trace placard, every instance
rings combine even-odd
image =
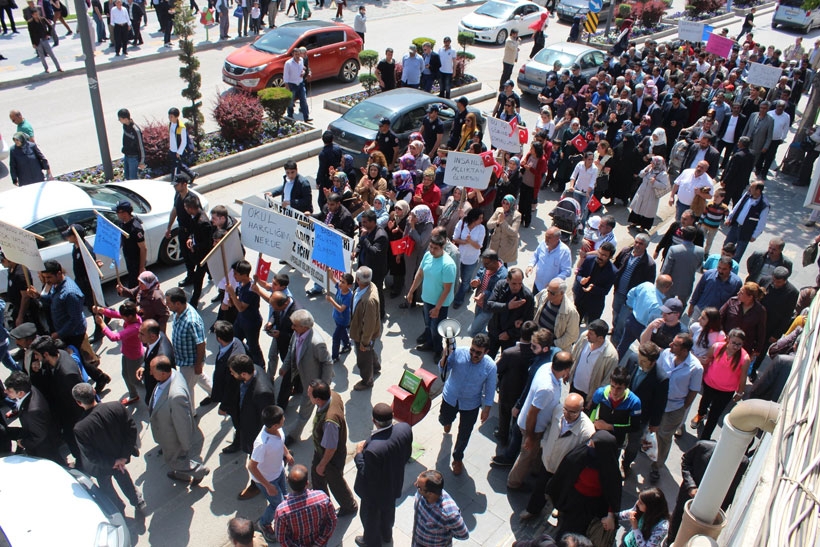
[[[101,281],[101,274],[94,258],[84,241],[78,241],[78,245],[85,269],[87,278],[89,281],[94,297],[95,305],[104,307],[106,306]],[[75,279],[77,274],[75,271]]]
[[[678,36],[681,40],[693,42],[698,42],[702,41],[704,30],[704,23],[696,22],[693,21],[679,20]]]
[[[38,249],[35,236],[31,233],[18,227],[0,221],[0,247],[5,255],[10,261],[24,266],[34,271],[42,271],[44,267],[43,261]]]
[[[495,148],[513,153],[520,153],[522,149],[518,133],[517,128],[512,126],[510,123],[494,117],[487,117],[488,128],[491,144]],[[448,155],[448,165],[450,160]]]
[[[715,34],[711,34],[707,42],[706,49],[707,53],[712,53],[724,58],[728,58],[730,55],[733,47],[735,43],[733,39],[723,37]]]
[[[100,214],[97,217],[97,225],[95,234],[94,253],[111,258],[117,266],[121,265],[119,260],[122,234],[121,230],[104,216],[104,215]]]
[[[292,217],[281,214],[273,209],[260,207],[244,202],[242,206],[242,217],[243,228],[241,232],[241,241],[246,248],[257,251],[265,255],[281,260],[285,260],[290,258],[297,229],[297,223]]]
[[[492,171],[492,167],[485,167],[483,161],[482,157],[476,154],[471,154],[451,151],[447,155],[447,160],[444,178],[444,184],[450,186],[467,187],[480,190],[488,188]]]
[[[804,202],[804,207],[816,210],[820,210],[820,169],[818,169],[818,164],[820,161],[819,157],[815,162],[815,164],[812,173],[810,185]]]
[[[709,37],[713,32],[714,31],[714,27],[709,25],[704,25],[703,30],[702,36],[700,41],[704,42],[708,42]]]
[[[314,238],[311,259],[313,261],[338,271],[347,271],[344,256],[344,248],[341,234],[335,231],[330,229],[321,223],[317,222],[314,225]]]
[[[750,85],[761,86],[769,89],[775,87],[783,73],[781,68],[774,67],[769,65],[765,65],[761,63],[754,62],[750,64],[748,75],[746,80]]]
[[[223,265],[222,254],[224,249],[225,260],[224,264],[229,269],[236,262],[245,258],[239,234],[239,230],[232,230],[227,233],[225,237],[218,242],[219,247],[207,257],[207,263],[212,279],[212,283],[215,285],[219,284],[225,277],[225,268]],[[244,217],[242,221],[244,229]]]

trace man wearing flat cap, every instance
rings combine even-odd
[[[395,518],[395,505],[402,492],[404,483],[404,467],[411,455],[413,436],[411,428],[408,424],[401,422],[393,423],[393,413],[391,407],[384,403],[379,403],[374,406],[372,414],[374,428],[370,438],[358,444],[354,459],[357,469],[354,491],[361,497],[361,518],[364,529],[364,535],[355,537],[356,546],[381,547],[383,542],[388,543],[392,542],[392,531]]]

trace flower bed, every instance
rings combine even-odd
[[[263,123],[261,137],[242,142],[228,141],[221,137],[219,131],[206,134],[200,141],[196,161],[191,165],[199,165],[219,159],[227,157],[242,151],[251,149],[310,131],[312,127],[302,122],[287,119],[283,119],[278,127],[274,122],[265,119]],[[62,174],[57,177],[58,180],[99,184],[106,183],[102,165],[96,166]],[[147,168],[139,173],[140,178],[149,179],[157,178],[170,174],[170,166],[165,165],[159,167]],[[123,166],[121,158],[113,161],[114,181],[123,181]]]
[[[631,39],[639,38],[674,28],[677,28],[677,25],[662,22],[651,28],[641,27],[635,26],[631,35]],[[604,29],[593,34],[590,40],[592,44],[600,46],[603,45],[610,45],[614,43],[620,33],[621,32],[613,27],[608,36]]]

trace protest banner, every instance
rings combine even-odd
[[[704,25],[703,30],[702,36],[700,41],[704,42],[708,42],[709,36],[713,33],[714,29],[714,27],[709,25]]]
[[[247,248],[258,252],[264,255],[281,260],[288,260],[291,255],[297,231],[297,223],[293,217],[284,215],[277,210],[255,206],[246,202],[242,202],[242,217],[243,227],[241,237],[242,244]]]
[[[522,147],[517,128],[512,126],[510,123],[494,117],[486,117],[492,147],[513,153],[521,153]],[[450,162],[448,153],[448,163]]]
[[[768,89],[775,87],[782,75],[782,69],[760,63],[750,63],[748,75],[746,80],[750,85],[766,87]]]
[[[723,37],[715,34],[711,34],[707,42],[706,50],[708,53],[712,53],[724,58],[728,58],[731,54],[732,48],[735,43],[732,39]]]
[[[679,20],[678,37],[682,40],[694,42],[698,42],[702,40],[704,28],[704,24],[699,22]]]
[[[97,225],[95,234],[94,253],[111,258],[116,266],[119,266],[120,260],[121,236],[129,237],[125,232],[115,225],[102,214],[97,211]]]
[[[447,155],[447,162],[444,177],[444,184],[448,186],[454,186],[467,187],[475,189],[486,189],[489,185],[490,178],[492,173],[492,167],[485,167],[482,157],[476,154],[471,154],[456,152],[449,152]]]
[[[8,260],[15,263],[20,264],[31,270],[38,271],[42,271],[44,267],[43,261],[40,255],[36,240],[43,238],[33,233],[13,225],[0,221],[0,247]]]
[[[228,271],[234,263],[245,258],[239,234],[238,228],[243,221],[238,221],[234,225],[215,245],[202,261],[203,264],[207,263],[209,271],[212,277],[213,284],[217,285],[228,276]]]
[[[72,225],[71,230],[78,243],[78,246],[86,272],[87,277],[91,286],[94,305],[103,307],[106,305],[101,283],[101,279],[103,275],[98,266],[95,259],[87,246]]]
[[[342,235],[321,223],[317,222],[314,225],[314,236],[311,260],[320,264],[342,272],[347,271],[344,256],[344,247],[342,241]]]

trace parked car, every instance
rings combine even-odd
[[[342,116],[329,124],[328,129],[334,134],[334,141],[346,152],[352,155],[357,166],[364,166],[368,156],[361,150],[374,139],[379,128],[379,121],[383,116],[391,120],[391,129],[398,137],[400,142],[399,150],[403,151],[408,144],[410,134],[418,130],[429,106],[434,103],[440,107],[439,116],[444,126],[443,143],[447,140],[456,112],[455,101],[443,98],[412,88],[397,88],[371,97],[355,105]],[[483,117],[478,109],[467,107],[479,117],[479,123],[483,126]]]
[[[123,516],[112,502],[99,489],[88,476],[75,469],[67,469],[49,460],[18,455],[0,458],[0,506],[4,507],[0,515],[0,545],[15,547],[40,547],[48,545],[59,545],[65,547],[131,547],[130,533]]]
[[[462,19],[458,26],[459,32],[474,32],[477,41],[492,42],[500,45],[504,44],[511,30],[515,29],[519,31],[519,36],[531,35],[534,31],[528,26],[539,19],[542,13],[546,13],[546,9],[529,0],[490,0]]]
[[[158,261],[169,265],[180,264],[183,259],[176,226],[172,231],[170,238],[164,238],[175,194],[173,187],[169,182],[154,180],[140,180],[94,185],[57,181],[48,181],[15,188],[0,193],[0,219],[44,237],[37,242],[43,260],[53,259],[59,261],[68,275],[73,275],[71,252],[72,245],[61,238],[61,232],[75,222],[86,229],[86,239],[93,245],[97,222],[96,211],[115,223],[118,219],[113,209],[119,201],[128,200],[133,206],[135,215],[143,222],[147,249],[147,266]],[[101,256],[103,281],[115,278],[116,273],[111,258]],[[7,270],[0,265],[0,287],[5,290],[7,283]],[[119,269],[121,274],[128,270],[121,256]],[[204,209],[208,210],[207,200],[202,196],[191,191],[200,197]]]
[[[253,42],[240,48],[229,55],[224,64],[222,72],[224,82],[244,90],[255,92],[266,87],[284,87],[283,73],[285,62],[291,58],[293,50],[298,47],[306,47],[311,80],[317,80],[336,77],[347,84],[357,79],[360,66],[358,55],[362,49],[363,41],[350,26],[336,23],[312,20],[288,23],[268,31]]]
[[[803,0],[779,0],[774,13],[771,26],[773,30],[779,25],[797,28],[805,35],[813,28],[820,26],[820,10],[807,10],[803,9]]]
[[[538,95],[546,84],[547,74],[552,71],[555,61],[560,61],[563,69],[568,69],[575,63],[580,64],[582,74],[588,78],[597,74],[605,60],[605,53],[597,49],[579,43],[557,43],[546,47],[536,54],[532,59],[525,62],[520,68],[517,80],[521,92]]]
[[[589,10],[589,4],[588,0],[561,0],[557,5],[555,10],[559,20],[563,21],[572,22],[576,15],[584,17]],[[603,0],[603,6],[599,13],[599,21],[604,21],[608,17],[611,3],[611,0]]]

